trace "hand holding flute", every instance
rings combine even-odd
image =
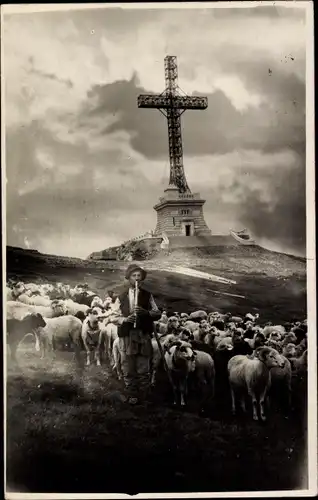
[[[136,328],[137,324],[137,313],[136,309],[138,306],[138,282],[136,279],[135,284],[135,298],[134,311],[135,315],[134,328]]]

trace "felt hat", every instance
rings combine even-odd
[[[128,266],[128,267],[125,274],[125,278],[128,280],[131,274],[136,271],[140,271],[141,273],[141,279],[143,280],[146,278],[147,272],[139,266],[134,264],[132,264]]]

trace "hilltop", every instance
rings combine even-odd
[[[210,310],[230,311],[237,314],[260,311],[264,320],[279,321],[306,316],[306,259],[270,251],[257,246],[248,247],[184,249],[177,249],[169,255],[160,255],[148,261],[144,261],[140,264],[148,270],[147,287],[154,294],[159,306],[171,312],[178,311],[190,311],[199,308]],[[122,288],[124,272],[129,262],[121,261],[98,261],[50,255],[35,251],[7,246],[7,278],[13,278],[25,281],[42,282],[65,282],[73,285],[86,282],[92,290],[99,294],[103,295],[107,289],[112,288],[118,291]],[[174,273],[169,270],[174,264],[186,266],[236,281],[236,284],[228,285]]]

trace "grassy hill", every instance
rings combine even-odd
[[[306,488],[307,379],[292,378],[292,410],[287,414],[280,408],[280,400],[271,402],[270,416],[266,426],[251,419],[251,406],[246,417],[231,417],[229,393],[219,385],[218,397],[200,413],[200,404],[193,391],[186,412],[171,408],[169,403],[171,396],[166,374],[162,373],[155,391],[155,406],[128,407],[119,399],[124,387],[114,376],[108,364],[86,368],[80,380],[76,375],[71,351],[59,353],[53,363],[50,359],[39,360],[31,346],[23,346],[20,353],[19,369],[9,366],[7,378],[7,482],[9,491],[63,493],[100,493],[175,492],[284,490]],[[306,281],[304,260],[256,248],[236,249],[215,249],[207,255],[207,251],[176,252],[141,264],[148,270],[147,285],[160,305],[171,311],[189,311],[200,308],[243,314],[248,311],[260,311],[262,320],[280,321],[306,316]],[[127,262],[100,262],[47,255],[32,251],[7,247],[7,277],[36,282],[64,282],[73,285],[85,282],[99,294],[111,287],[120,290]],[[224,285],[168,272],[163,269],[176,263],[186,265],[235,280],[237,285]],[[221,293],[241,294],[244,298],[229,296]]]
[[[249,311],[260,312],[264,320],[280,321],[306,316],[306,259],[269,251],[257,246],[250,247],[176,250],[168,255],[162,255],[140,264],[148,271],[147,287],[154,295],[160,307],[172,312],[190,311],[200,308],[211,310],[230,311],[236,314],[243,314]],[[74,285],[85,281],[93,291],[102,295],[109,287],[118,291],[122,288],[125,269],[129,263],[120,261],[96,261],[42,254],[38,252],[11,247],[7,247],[7,277],[36,282],[64,282]],[[227,285],[173,273],[164,269],[175,264],[186,266],[207,272],[236,281],[236,285]]]

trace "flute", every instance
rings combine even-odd
[[[137,307],[138,303],[138,291],[139,293],[138,285],[138,281],[136,281],[135,284],[135,307]],[[137,313],[135,319],[134,324],[134,328],[136,328],[137,324]]]

